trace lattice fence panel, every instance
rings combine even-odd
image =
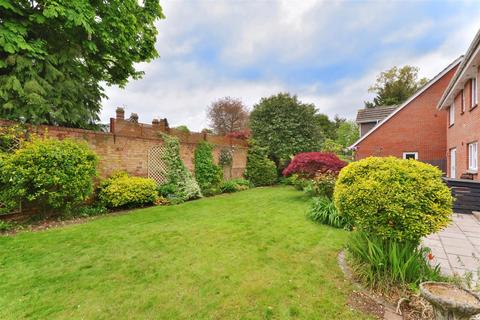
[[[166,150],[164,146],[154,146],[149,150],[148,159],[148,177],[154,180],[160,185],[166,182],[166,175],[167,169],[166,165],[162,159],[164,154],[165,154]]]

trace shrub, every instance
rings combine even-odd
[[[0,220],[0,233],[2,233],[10,231],[16,228],[17,224],[13,222],[8,221]]]
[[[184,201],[201,197],[202,195],[199,187],[195,179],[186,167],[180,157],[180,147],[178,138],[164,134],[162,135],[166,148],[162,158],[166,166],[166,184],[171,186],[168,187],[174,190],[174,194],[168,195],[161,194],[170,198],[180,198]]]
[[[11,154],[0,158],[0,202],[7,207],[13,208],[21,202],[26,203],[33,203],[43,211],[60,211],[67,210],[84,201],[93,193],[93,179],[96,175],[97,158],[94,152],[90,150],[86,143],[66,139],[61,141],[56,139],[44,138],[35,138],[31,141],[23,143],[22,147]]]
[[[390,285],[399,284],[412,284],[417,285],[421,282],[426,281],[437,281],[441,279],[439,266],[431,268],[427,262],[427,258],[430,251],[428,248],[420,248],[416,241],[407,241],[387,240],[361,232],[352,233],[348,242],[347,247],[352,259],[355,273],[365,282],[373,287],[379,287],[386,288]]]
[[[306,152],[297,154],[290,163],[283,171],[283,176],[289,176],[293,174],[297,174],[302,177],[307,178],[313,178],[315,175],[328,172],[336,176],[340,170],[347,164],[338,158],[335,154],[330,153],[314,152]]]
[[[252,142],[249,148],[247,158],[247,163],[245,172],[244,176],[255,186],[262,186],[273,185],[277,180],[277,175],[275,163],[268,158],[263,148],[259,147],[256,143]]]
[[[341,214],[351,220],[359,229],[385,239],[407,240],[418,241],[422,237],[440,230],[449,224],[452,209],[452,198],[449,188],[442,182],[442,172],[435,167],[415,160],[403,160],[392,157],[384,158],[371,157],[350,164],[341,171],[336,184],[334,194],[335,203]]]
[[[215,165],[214,162],[212,153],[213,149],[211,145],[207,142],[201,142],[196,146],[194,158],[195,170],[195,177],[201,190],[204,195],[215,194],[214,190],[217,189],[222,179],[222,171],[219,166]]]
[[[94,205],[90,206],[84,206],[74,210],[72,213],[73,216],[84,217],[89,217],[101,215],[108,213],[108,211],[106,207],[102,205]]]
[[[132,208],[146,205],[153,204],[158,196],[157,185],[153,179],[129,176],[125,173],[118,173],[107,179],[101,183],[99,198],[104,205],[109,208]]]
[[[321,196],[322,197],[327,197],[328,199],[332,199],[336,180],[335,176],[329,172],[318,174],[312,179],[307,181],[306,185],[303,189],[308,195],[317,197]]]
[[[247,180],[239,178],[240,179],[234,179],[228,180],[223,182],[220,188],[222,193],[231,193],[239,191],[246,190],[250,188],[250,182]]]
[[[313,199],[312,206],[309,212],[308,217],[312,220],[319,223],[332,226],[332,227],[339,228],[351,229],[351,225],[348,220],[344,217],[339,215],[337,210],[332,200],[327,198],[320,197]]]

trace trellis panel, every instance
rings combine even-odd
[[[148,155],[148,177],[156,181],[158,185],[160,185],[166,182],[166,178],[167,168],[165,162],[163,161],[163,157],[167,149],[163,146],[155,146],[150,149]]]

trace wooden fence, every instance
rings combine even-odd
[[[453,210],[456,213],[463,213],[470,214],[474,211],[480,211],[480,182],[470,180],[458,179],[444,178],[445,181],[450,188],[455,199]]]

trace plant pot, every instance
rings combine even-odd
[[[433,306],[435,318],[438,320],[468,320],[473,316],[480,313],[480,298],[477,294],[450,283],[436,282],[425,282],[420,285],[420,291],[423,298],[424,298]]]

